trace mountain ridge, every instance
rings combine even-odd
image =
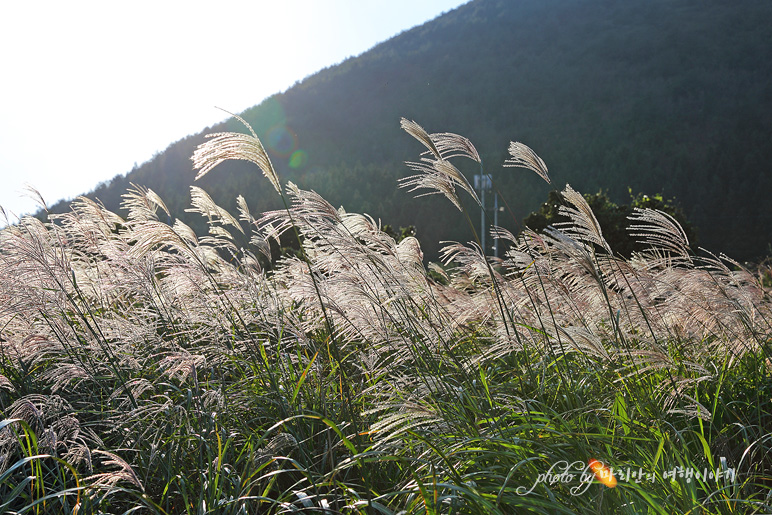
[[[625,201],[628,189],[677,197],[698,229],[703,246],[745,260],[767,254],[772,237],[772,215],[763,207],[772,190],[772,122],[762,114],[772,111],[772,50],[764,41],[772,40],[772,5],[744,0],[733,3],[655,0],[641,4],[611,0],[560,0],[555,2],[475,0],[417,27],[407,30],[361,54],[318,72],[241,113],[263,140],[282,179],[316,191],[350,211],[363,211],[394,225],[416,224],[426,254],[436,255],[439,240],[471,240],[461,216],[439,198],[413,199],[407,191],[397,190],[397,179],[410,173],[402,162],[416,159],[421,148],[398,128],[401,116],[417,121],[431,132],[456,132],[472,139],[513,213],[501,218],[502,225],[513,231],[521,228],[520,220],[547,197],[547,188],[535,177],[502,168],[509,140],[523,141],[546,161],[558,190],[566,183],[588,193],[604,189],[617,201]],[[175,215],[202,230],[205,225],[184,213],[194,175],[189,158],[195,146],[204,140],[204,132],[183,138],[125,176],[120,175],[87,194],[115,210],[129,182],[151,187],[165,200]],[[280,207],[274,192],[255,169],[240,162],[225,164],[199,182],[222,206],[233,209],[236,195],[243,194],[256,213]],[[245,130],[235,120],[205,130]],[[472,175],[476,170],[463,164],[462,171]],[[62,202],[52,210],[67,209]]]

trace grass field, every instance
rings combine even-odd
[[[337,210],[315,193],[281,181],[255,134],[226,133],[212,136],[192,157],[201,177],[227,158],[251,160],[284,200],[286,209],[255,216],[242,198],[237,213],[224,211],[202,189],[192,189],[192,209],[209,219],[210,234],[198,235],[170,214],[157,194],[138,186],[125,194],[126,219],[85,198],[46,223],[28,216],[1,233],[0,254],[0,513],[124,513],[183,514],[310,513],[451,514],[526,513],[727,514],[772,512],[772,309],[762,270],[750,270],[724,256],[692,253],[680,226],[664,213],[644,209],[630,221],[632,233],[650,249],[627,260],[616,257],[582,196],[567,186],[562,211],[572,221],[545,233],[493,231],[510,248],[502,259],[483,255],[478,244],[447,243],[441,265],[424,266],[419,241],[411,236],[397,243],[368,216]],[[478,196],[453,162],[480,159],[472,143],[456,134],[429,134],[417,124],[403,119],[403,128],[426,148],[401,186],[442,195],[459,208],[458,223],[472,223],[458,195]],[[546,166],[527,146],[513,142],[505,165],[528,169],[549,180]],[[268,261],[280,234],[290,231],[304,243],[299,253]]]

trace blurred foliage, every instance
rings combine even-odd
[[[633,252],[645,250],[644,246],[638,244],[628,229],[631,223],[629,216],[637,209],[653,209],[662,211],[673,217],[682,227],[693,250],[697,250],[697,236],[695,228],[687,219],[682,208],[674,198],[665,199],[661,193],[651,196],[640,193],[633,195],[629,189],[630,201],[626,204],[616,204],[611,200],[606,192],[602,191],[592,194],[583,195],[599,223],[604,237],[614,252],[626,258],[630,257]],[[568,217],[561,215],[559,211],[565,202],[560,192],[554,190],[549,192],[547,201],[541,205],[538,210],[528,215],[524,220],[524,224],[535,231],[540,232],[549,226],[560,223],[569,221]]]
[[[408,237],[416,237],[416,231],[414,226],[400,227],[395,230],[391,225],[387,224],[382,227],[382,231],[390,236],[398,243]]]

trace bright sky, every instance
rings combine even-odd
[[[58,0],[30,1],[1,0],[0,5],[0,206],[17,215],[36,211],[36,203],[23,195],[26,184],[37,188],[49,204],[90,191],[98,184],[145,162],[173,142],[227,118],[216,106],[238,113],[319,70],[359,54],[390,37],[463,4],[468,0],[217,0],[135,0],[131,2]]]

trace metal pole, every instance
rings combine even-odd
[[[494,191],[494,226],[498,227],[498,203],[497,201],[498,197],[497,192]],[[494,256],[498,259],[500,239],[497,239],[494,248]]]
[[[483,255],[485,255],[486,249],[486,235],[485,212],[485,201],[486,177],[482,173],[482,166],[481,169],[481,175],[480,179],[481,187],[481,198],[482,202],[481,209],[481,243]]]

